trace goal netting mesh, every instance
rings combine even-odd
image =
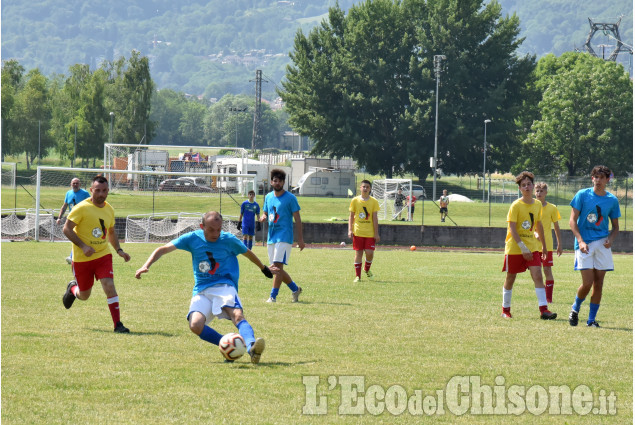
[[[36,225],[38,225],[38,233],[40,240],[45,241],[65,240],[66,238],[62,232],[62,226],[56,224],[56,220],[55,211],[51,210],[40,209],[38,212],[34,209],[1,209],[1,231],[3,240],[26,240],[35,239],[36,235]],[[36,219],[37,214],[40,216]]]
[[[412,190],[412,179],[382,179],[373,181],[371,195],[379,201],[380,209],[378,214],[378,218],[384,220],[397,220],[403,213],[406,220],[411,220],[410,211],[407,209],[405,200],[404,199],[401,206],[396,205],[395,201],[398,193],[398,189],[402,189],[402,193],[404,197],[409,195]]]
[[[130,215],[126,219],[126,228],[125,239],[126,243],[135,242],[145,242],[166,243],[176,238],[185,233],[199,229],[202,219],[203,213],[181,213],[175,212],[173,213]],[[224,215],[222,230],[233,234],[239,237],[241,233],[236,226],[238,217]]]
[[[12,162],[1,162],[1,182],[2,188],[16,188],[16,163]]]

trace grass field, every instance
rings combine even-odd
[[[275,424],[460,423],[572,424],[633,423],[633,256],[615,255],[616,269],[607,276],[603,301],[598,316],[602,328],[570,327],[566,318],[580,278],[572,269],[572,254],[565,254],[555,262],[556,283],[552,310],[559,314],[557,321],[539,321],[535,294],[528,274],[518,277],[512,302],[513,320],[500,319],[502,253],[378,250],[373,267],[377,279],[353,285],[353,250],[339,248],[294,250],[288,270],[304,291],[300,302],[292,305],[290,292],[283,288],[276,304],[266,304],[271,282],[243,257],[240,291],[247,319],[268,345],[257,367],[244,359],[226,365],[217,349],[190,333],[185,319],[193,286],[189,255],[179,251],[162,258],[140,282],[132,275],[157,245],[127,244],[124,248],[133,256],[130,264],[115,258],[115,279],[120,297],[122,320],[132,331],[129,335],[114,334],[103,291],[97,286],[88,302],[77,301],[67,312],[60,301],[71,273],[65,262],[69,243],[2,242],[2,424],[180,424],[184,423]],[[558,415],[549,412],[561,405],[553,400],[547,409],[530,402],[529,395],[544,395],[555,385],[575,392],[588,387],[599,414],[585,414],[577,402],[572,414]],[[480,404],[468,404],[480,394],[474,385],[479,378],[483,394],[487,385],[503,397],[505,415],[477,415]],[[450,384],[470,376],[474,384],[458,396],[469,397],[460,404],[477,410],[457,415]],[[235,330],[229,321],[216,321],[211,325],[224,334]],[[527,405],[512,399],[511,390],[526,389]],[[424,405],[406,407],[404,397],[424,397]],[[364,382],[355,397],[351,397],[351,382]],[[445,403],[443,412],[430,404],[438,398]],[[579,317],[585,319],[589,308],[586,300]],[[265,249],[257,246],[254,252],[265,260]],[[606,402],[615,395],[615,413]]]

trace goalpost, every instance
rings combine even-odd
[[[411,221],[412,217],[410,211],[406,204],[405,199],[402,207],[395,207],[395,198],[400,187],[404,196],[409,196],[412,191],[412,179],[382,179],[373,181],[371,196],[377,199],[380,206],[380,210],[377,217],[384,220],[389,219],[394,220],[405,210],[407,220]]]
[[[197,215],[199,224],[202,211],[216,210],[223,214],[223,208],[229,213],[224,214],[224,221],[228,223],[238,218],[243,196],[256,187],[256,176],[251,174],[231,174],[193,171],[187,172],[165,171],[152,171],[72,168],[39,166],[36,175],[33,214],[34,239],[39,241],[45,232],[53,232],[60,241],[65,239],[61,229],[64,223],[56,224],[57,216],[64,201],[64,195],[70,188],[70,180],[76,177],[80,179],[83,188],[88,190],[95,175],[104,175],[109,181],[109,192],[108,201],[119,215],[130,216],[127,222],[132,226],[133,221],[137,221],[136,227],[145,226],[147,235],[131,238],[135,240],[150,238],[150,230],[155,228],[155,221],[176,221],[175,229],[191,226],[191,215]],[[232,189],[222,186],[223,180],[232,180],[235,185]],[[127,233],[127,229],[116,229],[120,237]],[[237,229],[228,224],[225,228],[238,234]],[[51,230],[47,227],[51,220],[55,227]]]

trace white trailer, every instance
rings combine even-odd
[[[318,196],[347,197],[350,193],[355,194],[356,188],[356,178],[354,170],[340,170],[324,168],[315,168],[304,174],[299,180],[298,185],[292,190],[295,194],[307,196]]]
[[[285,190],[289,190],[289,186],[291,179],[291,167],[275,165],[271,165],[251,159],[231,158],[219,158],[214,165],[214,172],[228,174],[227,177],[219,177],[217,183],[218,187],[229,192],[240,193],[246,195],[249,190],[253,189],[251,180],[245,182],[249,187],[241,185],[241,181],[237,181],[235,177],[228,176],[234,174],[248,174],[256,176],[256,180],[258,187],[256,192],[260,194],[264,193],[264,189],[269,187],[271,170],[276,169],[282,169],[287,175],[285,182]]]

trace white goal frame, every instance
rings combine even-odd
[[[128,174],[137,175],[164,176],[168,174],[171,176],[190,177],[194,174],[200,177],[219,178],[228,177],[228,174],[222,173],[207,173],[175,172],[155,171],[119,170],[80,168],[55,167],[49,166],[38,166],[37,170],[36,179],[35,214],[35,232],[34,239],[39,242],[40,232],[40,212],[41,206],[40,202],[41,196],[41,191],[42,171],[53,171],[72,172],[102,174],[110,181],[111,174]],[[252,189],[257,187],[256,175],[250,174],[231,174],[231,178],[242,178],[247,182],[251,180]]]
[[[5,174],[8,175],[9,173],[4,173],[4,168],[8,168],[7,167],[11,169],[10,174],[11,172],[10,181],[10,188],[15,190],[16,186],[17,164],[14,162],[1,162],[2,172],[2,184],[4,185],[5,178]]]
[[[394,201],[397,190],[400,186],[403,190],[406,197],[412,192],[412,179],[380,179],[373,181],[371,195],[376,198],[379,204],[380,208],[378,215],[378,219],[395,219],[405,208],[408,222],[412,220],[410,209],[405,201],[401,211],[395,211]],[[394,190],[388,190],[390,185],[394,185]]]

